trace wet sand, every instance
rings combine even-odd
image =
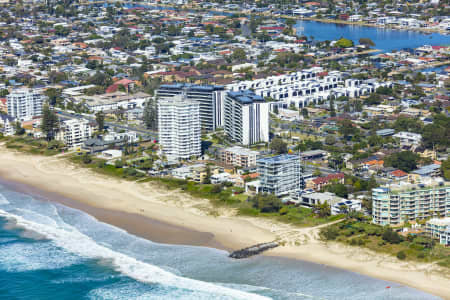
[[[146,217],[141,215],[95,207],[63,196],[55,193],[39,189],[33,186],[0,178],[0,184],[12,190],[26,194],[43,201],[49,201],[59,203],[64,205],[84,212],[94,217],[99,221],[110,224],[125,230],[129,233],[159,243],[199,246],[203,246],[226,250],[230,250],[225,247],[214,239],[214,235],[209,232],[202,232],[186,228]]]

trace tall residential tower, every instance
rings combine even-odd
[[[226,94],[224,102],[224,127],[226,135],[234,142],[244,145],[249,145],[262,142],[269,142],[269,104],[260,96],[249,90],[246,91],[232,92],[231,91]]]
[[[196,101],[189,100],[183,95],[177,95],[170,98],[166,98],[158,100],[158,120],[159,142],[162,148],[162,152],[167,156],[168,160],[185,160],[193,157],[197,157],[201,155],[201,138],[200,115],[200,104]]]

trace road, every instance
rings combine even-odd
[[[144,129],[140,129],[133,127],[121,124],[119,124],[112,122],[105,122],[105,126],[107,126],[111,128],[116,128],[136,132],[140,134],[150,136],[152,140],[153,139],[157,140],[157,134],[153,131],[148,130]],[[69,113],[56,108],[55,109],[57,112],[60,119],[65,120],[76,118],[79,119],[85,119],[93,121],[95,121],[95,117],[78,114]]]

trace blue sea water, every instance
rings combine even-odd
[[[244,260],[233,260],[227,257],[227,251],[201,247],[159,244],[131,235],[120,229],[98,221],[91,216],[74,209],[15,191],[0,185],[0,299],[218,299],[428,299],[439,299],[433,296],[405,286],[321,265],[293,260],[260,256]]]

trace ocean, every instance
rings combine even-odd
[[[429,294],[395,283],[376,279],[327,266],[289,259],[260,256],[242,260],[229,259],[226,251],[203,247],[160,244],[130,234],[119,228],[100,222],[86,213],[49,201],[43,197],[25,194],[0,184],[0,299],[218,299],[421,299],[440,299]]]

